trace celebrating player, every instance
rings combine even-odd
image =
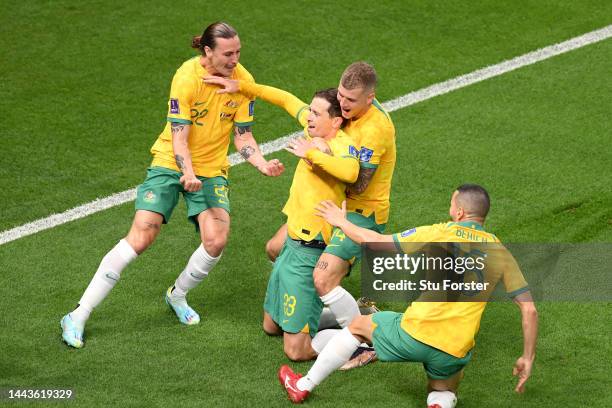
[[[290,143],[287,150],[301,158],[294,175],[289,198],[283,210],[287,217],[287,224],[281,229],[284,242],[269,279],[264,306],[264,331],[271,335],[284,335],[284,351],[291,360],[308,360],[314,358],[323,347],[316,345],[325,342],[326,335],[322,334],[318,338],[312,339],[316,334],[323,305],[316,292],[313,280],[313,269],[331,236],[332,227],[315,214],[315,208],[323,196],[338,204],[344,201],[346,184],[355,182],[359,172],[359,165],[354,153],[353,140],[341,130],[343,119],[335,88],[316,92],[309,106],[289,93],[272,87],[241,81],[232,81],[216,78],[207,78],[206,82],[219,84],[225,88],[218,92],[237,92],[258,97],[283,108],[304,127],[305,139],[298,139]]]
[[[465,367],[471,358],[474,341],[486,303],[470,301],[453,302],[414,301],[403,314],[392,312],[381,312],[356,318],[329,341],[306,376],[297,375],[286,365],[279,369],[279,379],[293,402],[298,403],[304,400],[315,387],[334,371],[346,363],[362,341],[372,343],[380,360],[398,362],[405,361],[422,362],[428,377],[428,392],[427,403],[429,408],[451,408],[455,406],[457,389]],[[466,184],[458,188],[452,195],[449,212],[452,222],[414,228],[398,234],[382,235],[351,223],[346,217],[346,210],[341,210],[332,202],[323,202],[319,208],[320,214],[330,223],[338,227],[355,242],[394,242],[401,247],[401,242],[485,242],[500,243],[497,238],[483,229],[483,224],[489,209],[490,203],[488,193],[481,186]],[[491,265],[503,265],[490,282],[489,295],[499,280],[503,280],[506,290],[521,310],[524,342],[522,355],[515,363],[514,372],[519,378],[515,391],[523,392],[525,383],[530,375],[535,355],[538,322],[536,309],[526,283],[512,256],[504,249],[505,262]]]
[[[136,213],[129,234],[105,255],[76,309],[61,319],[62,338],[70,346],[77,348],[84,346],[83,333],[85,324],[91,313],[113,289],[125,267],[154,242],[163,224],[168,222],[181,193],[186,201],[189,219],[199,231],[202,243],[193,254],[173,285],[166,292],[165,300],[183,324],[191,325],[199,323],[200,317],[187,303],[186,294],[204,279],[219,260],[226,244],[230,229],[227,153],[230,141],[230,130],[234,129],[234,144],[242,156],[266,176],[279,176],[285,168],[278,160],[265,161],[251,132],[254,100],[238,95],[218,95],[216,87],[205,84],[201,78],[208,75],[228,77],[249,81],[254,79],[239,62],[241,46],[237,33],[228,23],[216,22],[207,27],[202,35],[193,39],[192,47],[201,51],[201,55],[188,60],[177,70],[172,82],[166,126],[151,149],[153,160],[144,183],[137,188]]]

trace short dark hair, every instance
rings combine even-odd
[[[358,61],[348,66],[343,73],[340,82],[343,87],[349,90],[361,87],[368,91],[371,90],[375,90],[377,83],[377,75],[373,66],[363,61]]]
[[[457,198],[468,213],[484,219],[488,214],[490,207],[490,198],[488,193],[482,186],[475,184],[464,184],[455,189],[459,193]]]
[[[330,117],[342,117],[342,113],[340,104],[337,97],[338,92],[337,88],[329,88],[317,91],[316,91],[313,97],[316,98],[322,98],[330,103],[328,110]]]
[[[216,39],[219,38],[230,39],[237,36],[237,31],[232,26],[225,22],[219,21],[213,23],[206,27],[202,35],[200,36],[193,37],[191,48],[200,49],[203,53],[206,46],[212,49],[216,48]]]

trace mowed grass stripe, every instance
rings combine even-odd
[[[398,98],[383,103],[384,108],[392,112],[453,91],[553,57],[612,37],[612,24],[608,26],[538,50],[475,71],[407,94]],[[100,211],[131,201],[135,199],[135,188],[128,190],[79,206],[61,213],[52,215],[5,231],[0,234],[0,245],[10,242],[65,223],[79,219]],[[261,145],[262,152],[266,154],[273,153],[283,149],[291,138],[299,136],[303,132],[295,132]],[[239,154],[235,153],[229,156],[232,167],[245,161]]]

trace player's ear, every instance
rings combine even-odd
[[[332,125],[334,129],[339,129],[341,128],[343,123],[343,119],[342,116],[338,116],[340,117],[336,117],[332,118]]]
[[[373,89],[372,91],[368,93],[367,98],[367,100],[368,104],[372,104],[375,97],[375,93]]]
[[[205,46],[204,49],[205,56],[209,58],[212,56],[213,51],[209,46]]]

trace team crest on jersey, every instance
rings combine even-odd
[[[349,145],[349,154],[354,157],[359,158],[359,152],[354,145]]]
[[[401,233],[400,236],[402,237],[406,237],[411,235],[415,233],[416,232],[416,228],[412,228],[412,229],[407,230]]]
[[[237,102],[232,100],[229,100],[223,105],[230,108],[236,108],[238,107],[238,103]]]
[[[249,106],[249,116],[253,116],[254,114],[254,105],[255,101],[250,101]]]
[[[362,162],[369,162],[373,154],[373,150],[367,148],[362,146],[359,155],[359,160]]]
[[[170,113],[173,114],[179,114],[180,112],[179,103],[178,99],[174,98],[171,98],[170,101]]]
[[[150,190],[146,192],[143,198],[144,201],[150,203],[151,203],[155,202],[157,197],[153,191]]]
[[[233,114],[231,113],[221,112],[220,115],[220,119],[223,120],[228,120],[232,118],[233,116]]]

